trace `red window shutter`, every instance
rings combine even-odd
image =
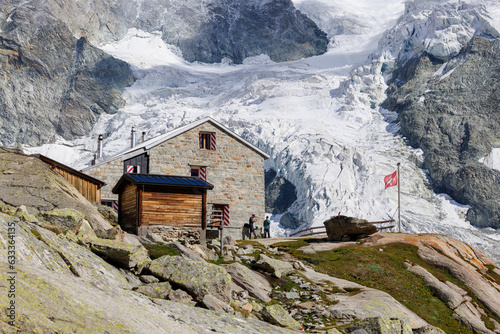
[[[206,180],[206,167],[200,167],[199,170],[199,175],[200,179],[205,180]]]
[[[126,168],[127,173],[140,173],[140,165],[135,166],[133,165],[127,165],[127,170]]]
[[[214,132],[210,134],[210,150],[216,150],[216,133]]]
[[[117,214],[119,210],[119,208],[118,201],[116,200],[115,199],[112,203],[112,208]]]
[[[229,226],[230,224],[230,214],[229,205],[225,205],[223,209],[223,220],[224,226]]]

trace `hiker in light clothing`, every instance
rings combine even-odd
[[[264,234],[263,238],[266,238],[266,234],[268,239],[269,237],[270,239],[270,225],[271,223],[269,219],[269,216],[266,216],[266,220],[264,220],[263,224],[264,230]]]

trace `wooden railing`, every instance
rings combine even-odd
[[[295,236],[301,233],[300,237],[303,237],[315,235],[326,234],[326,230],[325,226],[320,226],[318,227],[314,227],[299,231],[289,235],[291,236],[289,237]],[[389,220],[373,222],[369,222],[372,224],[376,224],[374,225],[387,223],[394,222],[394,218]],[[385,226],[383,227],[379,227],[378,230],[382,230],[392,228],[396,226]],[[308,234],[302,234],[302,233],[315,230],[319,230],[317,229],[322,229],[325,231],[306,233]]]

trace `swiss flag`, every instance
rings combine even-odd
[[[385,188],[386,190],[389,186],[390,187],[397,185],[397,171],[394,172],[384,177]]]

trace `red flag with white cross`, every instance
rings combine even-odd
[[[390,187],[397,185],[398,180],[397,179],[397,171],[394,172],[384,177],[385,188],[386,190],[389,186]]]

